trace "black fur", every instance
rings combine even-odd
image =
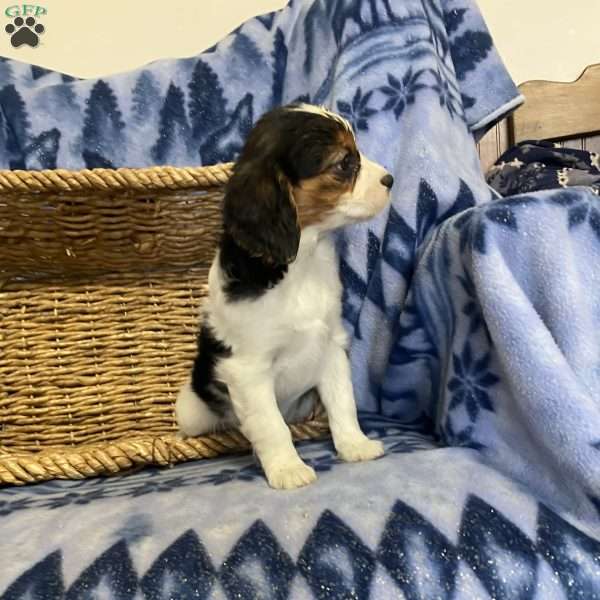
[[[231,356],[231,349],[215,337],[211,328],[204,322],[201,326],[198,338],[198,351],[192,371],[192,389],[207,405],[209,409],[219,417],[224,418],[231,410],[227,387],[224,383],[215,380],[215,366],[220,358],[225,358]]]
[[[235,240],[236,244],[245,250],[254,258],[259,258],[268,264],[287,264],[295,259],[300,239],[300,231],[288,181],[276,164],[257,164],[253,161],[240,162],[236,166],[227,187],[223,209],[224,232]]]
[[[223,210],[223,235],[220,248],[220,266],[226,276],[224,290],[230,301],[256,298],[279,282],[287,273],[287,265],[295,259],[300,239],[300,230],[290,188],[301,180],[316,176],[326,168],[324,162],[338,142],[340,131],[344,126],[336,121],[311,112],[289,110],[289,106],[270,111],[259,120],[249,135],[226,189]]]
[[[224,291],[229,301],[248,300],[260,297],[266,289],[272,288],[283,278],[287,271],[287,264],[270,264],[259,258],[251,256],[249,252],[240,247],[230,235],[224,234],[221,241],[220,254],[219,258],[220,266],[225,277]]]

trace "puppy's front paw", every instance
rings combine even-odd
[[[384,447],[382,442],[377,440],[372,440],[363,435],[354,439],[344,441],[336,445],[339,457],[343,460],[349,462],[355,462],[371,460],[384,455]]]
[[[277,464],[264,469],[269,485],[276,489],[293,489],[305,486],[315,481],[317,477],[313,468],[307,465],[299,458],[292,461]]]

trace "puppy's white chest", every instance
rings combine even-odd
[[[325,247],[326,253],[315,256],[310,268],[303,273],[290,272],[289,287],[286,300],[285,334],[274,365],[278,398],[292,398],[315,386],[319,382],[324,362],[324,356],[339,327],[340,315],[341,287],[335,261],[335,255],[330,247]]]
[[[320,382],[325,356],[333,339],[342,344],[341,305],[341,286],[337,266],[337,258],[331,241],[326,239],[310,246],[302,244],[297,258],[282,281],[259,298],[253,301],[229,302],[219,299],[220,288],[217,269],[213,270],[210,319],[218,336],[233,349],[233,355],[227,362],[230,368],[246,368],[255,363],[258,372],[267,368],[273,380],[278,401],[284,404],[297,398]]]
[[[323,320],[315,320],[297,326],[289,332],[288,341],[278,354],[273,365],[276,395],[280,403],[286,404],[293,401],[302,394],[318,384],[321,378],[325,356],[332,337],[332,330]]]
[[[334,282],[329,282],[316,278],[308,278],[297,289],[297,295],[288,304],[286,324],[284,328],[286,332],[284,339],[284,353],[304,354],[305,350],[315,352],[322,349],[333,334],[333,328],[339,312],[339,299],[335,290],[330,287]]]

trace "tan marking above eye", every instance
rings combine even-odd
[[[338,137],[341,146],[347,150],[353,152],[357,152],[356,142],[354,136],[351,132],[347,131],[342,131]]]

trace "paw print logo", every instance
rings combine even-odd
[[[14,19],[12,23],[7,24],[5,28],[6,33],[10,35],[10,39],[12,46],[16,48],[25,44],[35,48],[39,42],[39,35],[44,33],[45,29],[43,25],[36,22],[35,18],[30,16],[25,19],[19,16]]]

